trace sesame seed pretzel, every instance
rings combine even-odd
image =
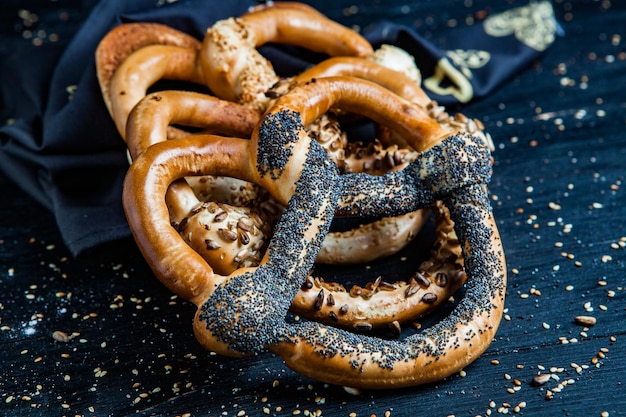
[[[490,151],[479,138],[434,124],[422,109],[375,84],[363,80],[334,77],[302,85],[279,99],[255,128],[251,141],[205,135],[154,144],[139,156],[131,166],[125,179],[123,199],[125,211],[139,248],[159,279],[171,290],[199,306],[194,321],[194,333],[204,348],[233,357],[269,350],[282,357],[287,366],[307,376],[330,383],[359,388],[392,388],[436,381],[468,365],[488,347],[499,325],[504,305],[506,270],[502,247],[489,202],[487,186],[491,173]],[[447,318],[418,334],[396,341],[360,335],[314,322],[291,324],[284,317],[313,264],[335,212],[351,215],[396,214],[431,206],[441,200],[448,210],[458,236],[468,277],[466,295]],[[203,174],[235,176],[262,185],[286,206],[259,267],[239,269],[228,276],[220,276],[186,244],[170,224],[163,196],[171,183],[186,176]],[[397,131],[421,153],[404,169],[379,176],[364,174],[341,175],[318,143],[307,136],[304,125],[333,106],[368,117]]]
[[[168,79],[215,86],[203,71],[202,57],[199,53],[201,43],[183,33],[159,24],[131,23],[114,28],[101,42],[96,53],[98,77],[105,102],[122,137],[126,138],[128,117],[132,109],[146,94],[149,87],[159,80]],[[254,37],[260,42],[282,41],[322,50],[329,53],[365,54],[371,50],[367,41],[353,31],[335,23],[308,6],[297,3],[278,3],[271,6],[259,6],[239,19],[247,29],[255,31],[274,25],[277,32],[273,38],[266,34]],[[395,253],[406,245],[420,230],[426,218],[425,213],[411,213],[393,218],[384,218],[345,232],[335,232],[328,235],[318,261],[324,263],[355,263],[369,261]],[[380,173],[397,168],[411,158],[411,151],[393,146],[384,150],[375,144],[366,148],[343,139],[338,127],[325,115],[307,127],[314,131],[329,153],[342,155],[335,160],[351,172],[367,171]],[[197,194],[228,197],[228,190],[240,190],[231,193],[232,197],[222,202],[252,198],[259,188],[239,181],[216,181],[205,177],[202,181],[188,179]],[[204,42],[203,49],[237,45],[241,56],[247,54],[251,44],[235,39],[225,44],[222,35],[220,43]],[[178,198],[182,208],[173,210],[175,221],[184,219],[182,207],[188,208],[192,198]],[[268,73],[261,78],[277,78],[268,61],[254,70]],[[168,138],[182,137],[190,134],[172,126],[167,126]],[[241,76],[237,81],[239,90],[249,91],[251,87],[247,83],[243,89]],[[318,38],[321,30],[328,30],[332,37]],[[267,207],[276,213],[278,206],[265,200]],[[220,33],[217,29],[222,23],[218,23],[206,33]],[[280,37],[285,34],[292,34],[297,37],[285,40]],[[347,162],[343,163],[344,145],[348,153]],[[249,136],[236,133],[237,137]],[[255,82],[253,85],[267,87]],[[315,36],[317,41],[311,46]]]
[[[314,52],[324,53],[330,56],[367,56],[373,53],[372,48],[368,41],[354,31],[328,18],[309,6],[300,3],[280,2],[256,7],[250,12],[239,17],[225,19],[217,22],[208,29],[201,46],[199,61],[207,85],[216,96],[229,100],[235,101],[254,108],[261,112],[266,110],[269,99],[264,93],[280,80],[269,61],[261,55],[257,48],[268,43],[277,43],[298,46]]]

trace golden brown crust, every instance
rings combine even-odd
[[[200,47],[200,41],[185,33],[172,28],[166,25],[154,23],[126,23],[118,26],[109,31],[99,44],[95,53],[97,75],[100,85],[103,98],[110,112],[111,108],[109,87],[113,74],[123,61],[136,50],[149,45],[168,45],[196,49]]]
[[[259,114],[238,104],[220,99],[204,94],[186,91],[159,91],[140,98],[128,116],[128,127],[126,131],[126,142],[132,157],[135,158],[151,145],[168,139],[166,132],[168,127],[174,124],[203,129],[215,134],[245,138],[249,137],[260,118]]]
[[[342,56],[340,57],[331,57],[293,77],[293,82],[298,83],[303,83],[315,79],[325,77],[350,76],[360,78],[374,82],[392,91],[405,99],[425,107],[431,100],[422,89],[419,84],[405,74],[392,69],[372,60],[361,57],[357,57]]]
[[[149,88],[158,81],[166,79],[200,83],[200,77],[196,62],[197,53],[195,49],[164,45],[150,45],[137,50],[124,60],[113,74],[109,87],[111,106],[111,114],[120,134],[124,139],[127,118],[135,105],[146,95]]]

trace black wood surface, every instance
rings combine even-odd
[[[536,416],[626,416],[626,183],[626,97],[626,6],[620,1],[557,1],[554,8],[565,32],[541,60],[485,100],[463,107],[464,114],[481,119],[496,142],[494,177],[491,186],[494,209],[506,251],[509,278],[506,316],[489,351],[463,371],[436,384],[400,390],[351,394],[338,387],[309,380],[285,368],[280,359],[268,353],[245,359],[223,358],[201,350],[190,328],[195,307],[172,296],[154,277],[131,240],[114,243],[77,258],[71,256],[61,240],[53,216],[3,175],[0,179],[0,415],[99,416],[151,415],[166,416],[410,416],[465,416],[506,414]],[[453,15],[459,25],[489,2],[464,3],[469,6],[442,16],[430,16],[444,26]],[[585,327],[573,321],[579,315],[596,317],[597,324]],[[534,386],[531,381],[539,374],[552,375],[544,385]],[[386,260],[377,266],[386,267],[394,262]]]

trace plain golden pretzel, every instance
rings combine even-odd
[[[103,99],[110,114],[118,114],[120,110],[113,111],[111,84],[114,74],[126,59],[135,52],[147,46],[155,45],[162,46],[172,46],[176,50],[187,50],[196,51],[201,45],[200,41],[189,35],[165,25],[156,23],[126,23],[118,26],[109,31],[100,42],[96,50],[95,58],[96,62],[96,72],[102,94]],[[125,121],[131,108],[145,95],[145,89],[141,95],[129,98],[130,104],[124,112],[124,117],[113,117],[119,132],[123,137],[125,128],[120,123]],[[128,82],[127,86],[133,86],[133,80],[146,88],[151,85],[143,79],[145,72],[138,75]],[[188,78],[194,79],[196,74]]]

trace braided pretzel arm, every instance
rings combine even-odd
[[[197,49],[166,45],[149,45],[136,50],[123,61],[112,75],[109,86],[109,99],[111,103],[110,113],[122,137],[124,138],[127,120],[132,109],[146,94],[150,86],[163,79],[189,82],[200,85],[202,81],[201,74],[197,64]],[[170,127],[170,136],[177,137],[185,136],[189,134]]]
[[[129,114],[125,137],[132,160],[153,144],[167,140],[166,129],[173,124],[177,124],[210,130],[214,133],[230,136],[246,138],[250,136],[254,128],[260,119],[260,115],[256,112],[236,103],[223,100],[204,94],[188,91],[159,91],[148,95],[137,103]]]
[[[337,76],[314,79],[299,85],[284,96],[280,97],[266,115],[291,109],[296,113],[300,113],[304,124],[308,124],[318,116],[333,108],[338,108],[367,117],[376,122],[389,126],[402,135],[412,148],[419,152],[426,150],[458,130],[442,126],[430,117],[423,108],[412,103],[395,94],[386,88],[374,82],[356,77]]]

